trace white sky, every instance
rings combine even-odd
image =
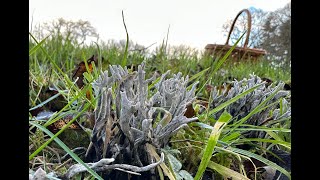
[[[166,35],[170,24],[168,43],[171,45],[179,45],[184,44],[202,50],[206,44],[213,43],[224,44],[226,40],[222,33],[222,25],[229,19],[234,19],[238,12],[242,9],[252,7],[259,8],[265,11],[273,11],[284,6],[292,0],[170,0],[109,0],[29,0],[29,24],[31,27],[31,20],[33,16],[33,24],[37,24],[54,20],[61,17],[67,20],[83,20],[90,21],[91,25],[95,27],[101,39],[107,42],[108,39],[116,39],[114,40],[126,39],[125,29],[123,25],[121,11],[123,10],[126,24],[130,40],[141,45],[148,46],[156,42],[153,47],[159,46]]]

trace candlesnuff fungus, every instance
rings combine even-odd
[[[160,149],[166,146],[171,138],[178,130],[187,125],[187,123],[197,120],[197,118],[188,118],[184,116],[186,110],[186,106],[192,103],[195,99],[195,91],[197,83],[196,82],[188,92],[187,88],[188,76],[184,78],[181,73],[175,74],[171,78],[167,78],[169,71],[163,74],[158,83],[156,83],[153,95],[149,94],[148,86],[155,79],[155,75],[149,79],[145,79],[144,63],[138,66],[138,71],[129,72],[127,69],[117,65],[109,65],[109,71],[103,72],[92,84],[97,102],[95,110],[95,125],[92,132],[91,144],[86,154],[87,158],[91,161],[98,161],[103,158],[115,158],[114,163],[128,163],[139,166],[144,166],[155,162],[154,158],[147,149],[146,144],[151,144],[156,150],[159,155]]]
[[[257,125],[261,125],[268,119],[276,120],[282,118],[291,117],[291,110],[290,103],[286,99],[291,92],[283,90],[284,82],[278,82],[277,84],[273,84],[269,85],[264,84],[260,86],[252,92],[246,95],[235,102],[227,106],[225,109],[228,112],[234,117],[234,121],[245,117],[251,112],[261,103],[273,93],[277,91],[275,95],[269,100],[268,100],[264,106],[270,106],[254,114],[245,122],[246,124]],[[220,91],[215,87],[211,92],[211,96],[212,100],[211,107],[216,107],[249,89],[259,84],[264,82],[261,78],[255,75],[251,74],[249,79],[245,78],[239,81],[235,80],[230,83],[232,87],[228,89],[226,84],[224,84],[224,90]],[[214,118],[218,119],[224,110],[221,110],[214,114],[213,113]],[[280,103],[279,100],[283,97],[282,106],[284,107],[280,115],[279,111],[279,107]],[[250,136],[253,136],[252,132]]]

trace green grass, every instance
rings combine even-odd
[[[42,95],[49,86],[55,85],[66,100],[64,107],[46,122],[32,120],[31,114],[29,121],[31,127],[37,127],[39,131],[30,134],[30,140],[29,144],[33,146],[29,151],[30,167],[34,167],[35,158],[43,156],[45,148],[51,145],[55,140],[61,148],[70,154],[76,162],[83,163],[79,157],[71,152],[68,144],[59,139],[59,135],[64,132],[67,126],[54,134],[47,130],[48,126],[63,117],[68,113],[78,112],[76,116],[70,121],[68,125],[87,112],[93,112],[96,102],[96,98],[86,99],[85,91],[92,89],[90,83],[103,71],[107,69],[109,65],[136,66],[142,62],[146,61],[146,77],[151,77],[156,70],[161,74],[169,70],[173,73],[182,72],[183,76],[189,76],[190,88],[194,82],[200,81],[196,91],[198,98],[208,100],[209,96],[203,87],[207,84],[220,85],[233,79],[241,80],[253,73],[261,77],[269,78],[275,82],[282,81],[291,83],[291,72],[290,67],[275,67],[271,61],[262,58],[255,62],[245,60],[235,63],[226,56],[222,58],[205,54],[186,46],[168,46],[168,38],[164,39],[161,45],[151,52],[129,51],[127,42],[125,47],[120,48],[113,44],[95,42],[90,45],[81,45],[65,40],[59,36],[49,36],[45,39],[37,39],[30,34],[32,37],[29,43],[29,109],[44,106],[54,100],[54,97],[43,98]],[[228,123],[228,116],[224,116],[217,120],[213,119],[210,115],[227,106],[245,94],[241,94],[235,98],[219,107],[209,107],[205,114],[197,114],[201,123],[191,123],[189,127],[178,132],[172,141],[172,148],[180,151],[179,159],[183,165],[183,169],[187,170],[196,179],[200,179],[206,169],[211,169],[222,177],[245,178],[247,177],[242,166],[242,160],[248,160],[257,159],[280,171],[290,177],[290,173],[262,156],[273,146],[291,152],[291,119],[284,119],[269,127],[248,125],[244,123],[250,116],[264,108],[264,104],[268,99],[260,103],[260,105],[247,116],[232,124]],[[72,72],[79,62],[87,59],[93,55],[98,55],[99,61],[92,73],[86,73],[85,85],[82,90],[77,87],[71,78]],[[253,139],[242,138],[241,134],[249,130],[257,130],[267,132],[266,139],[257,138]],[[253,143],[256,147],[254,152],[238,149],[234,145]],[[99,175],[88,168],[88,172],[98,179]],[[50,172],[54,167],[47,166],[46,172]],[[151,94],[154,83],[148,86]],[[240,165],[238,169],[233,167],[236,162]],[[128,40],[130,34],[126,31]],[[190,157],[190,152],[195,155]],[[69,167],[71,163],[64,166]],[[49,139],[44,137],[49,135]]]

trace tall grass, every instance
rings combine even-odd
[[[123,17],[123,22],[126,30],[127,40],[125,46],[120,46],[111,42],[107,44],[103,42],[96,42],[89,45],[80,45],[65,39],[61,36],[49,36],[44,39],[37,39],[30,34],[31,38],[29,45],[29,62],[30,66],[29,75],[30,90],[29,95],[29,108],[33,109],[52,101],[54,97],[47,99],[41,99],[40,96],[44,89],[53,84],[60,89],[59,93],[63,95],[67,101],[64,107],[53,115],[47,122],[34,121],[30,115],[30,125],[40,128],[42,135],[49,135],[49,139],[39,139],[36,146],[29,156],[29,160],[35,158],[50,142],[55,141],[79,163],[83,164],[82,160],[70,151],[69,147],[59,139],[59,135],[73,122],[87,111],[93,111],[95,104],[95,98],[87,99],[85,95],[86,91],[92,89],[90,84],[99,74],[101,70],[106,70],[110,64],[118,64],[129,67],[137,65],[144,61],[146,62],[146,76],[151,77],[155,71],[161,74],[170,69],[172,73],[182,72],[183,76],[189,76],[190,88],[193,82],[199,81],[197,92],[198,97],[205,97],[205,84],[219,85],[233,78],[239,80],[247,77],[253,73],[261,77],[265,77],[275,81],[291,82],[291,70],[273,66],[270,61],[263,58],[257,61],[242,61],[235,64],[228,56],[231,52],[222,58],[204,54],[186,46],[168,46],[169,27],[167,35],[160,46],[153,51],[137,51],[130,49],[129,37]],[[196,154],[190,162],[184,164],[195,165],[196,169],[190,168],[190,172],[195,173],[195,179],[200,179],[207,168],[212,169],[224,177],[243,178],[248,178],[241,165],[243,159],[251,160],[251,158],[257,159],[290,177],[289,172],[262,156],[271,146],[276,146],[290,152],[291,148],[290,129],[291,122],[289,118],[282,121],[286,123],[275,123],[273,127],[252,126],[245,124],[246,119],[265,107],[263,102],[253,112],[236,123],[228,124],[231,116],[226,113],[217,120],[213,119],[210,115],[217,112],[253,90],[253,89],[238,96],[230,101],[218,107],[209,107],[205,114],[197,114],[201,123],[192,123],[189,129],[181,130],[172,142],[172,147],[180,150],[183,156],[188,157],[191,151]],[[87,59],[93,55],[98,55],[100,61],[91,73],[86,73],[85,86],[80,90],[72,80],[71,76],[76,64]],[[53,134],[45,128],[63,117],[65,112],[79,112],[63,129]],[[267,131],[268,139],[250,139],[242,138],[240,134],[249,130]],[[236,148],[235,145],[244,144],[249,142],[256,145],[257,152],[251,152]],[[232,169],[230,159],[234,162],[239,162],[239,173]],[[88,172],[98,179],[102,178],[88,167]],[[174,143],[174,140],[182,140],[189,143]],[[155,82],[149,86],[150,94],[152,94],[151,90]]]

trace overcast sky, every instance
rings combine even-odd
[[[184,44],[195,48],[204,49],[205,45],[215,43],[224,44],[226,40],[222,33],[222,25],[229,19],[234,19],[238,12],[242,9],[252,7],[259,8],[265,11],[273,11],[286,5],[290,0],[157,0],[94,0],[29,0],[29,23],[31,27],[31,18],[33,17],[33,24],[37,24],[54,20],[61,17],[67,20],[84,20],[89,21],[96,29],[102,40],[115,39],[115,40],[126,39],[125,29],[123,25],[121,11],[123,10],[126,24],[130,40],[136,43],[146,46],[156,43],[154,46],[158,46],[166,36],[169,25],[170,29],[168,43],[172,45],[177,45]]]

